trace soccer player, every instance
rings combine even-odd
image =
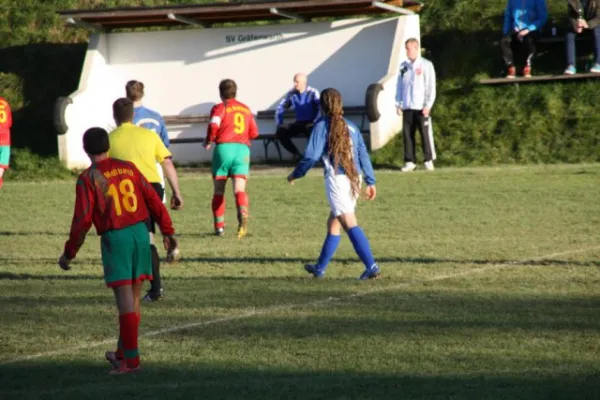
[[[167,128],[162,116],[157,112],[142,105],[142,100],[144,96],[144,85],[141,81],[132,80],[126,83],[126,97],[134,102],[134,113],[133,122],[136,126],[140,126],[153,131],[158,134],[166,148],[168,149],[170,144]],[[159,163],[157,164],[157,169],[161,180],[161,184],[164,192],[165,186],[163,170]],[[166,193],[164,193],[163,200],[166,204]]]
[[[250,110],[246,105],[236,100],[237,90],[237,85],[231,78],[220,81],[219,88],[221,102],[212,108],[205,143],[206,150],[210,150],[212,144],[216,143],[212,159],[212,170],[214,189],[212,204],[215,234],[221,237],[224,233],[225,221],[225,202],[224,195],[227,179],[232,177],[238,216],[238,228],[237,235],[239,239],[246,235],[248,227],[248,211],[249,203],[246,191],[246,185],[249,173],[250,157],[250,141],[258,137],[258,130],[255,119]]]
[[[12,125],[12,114],[11,109],[8,103],[4,98],[0,97],[0,189],[3,185],[3,172],[9,168],[10,156],[10,148],[11,142],[10,133],[10,129]]]
[[[153,132],[144,128],[133,125],[133,102],[126,98],[120,98],[113,103],[113,113],[115,121],[118,127],[110,133],[110,157],[133,162],[143,175],[150,183],[162,200],[164,194],[157,166],[157,162],[161,164],[164,169],[166,177],[171,187],[173,194],[171,201],[171,208],[177,210],[183,206],[183,201],[179,189],[177,174],[171,159],[171,154],[157,135]],[[155,231],[154,221],[151,217],[148,222],[148,228],[150,233],[153,273],[154,278],[151,282],[151,288],[143,299],[147,301],[154,301],[163,299],[164,291],[161,285],[160,266],[160,260],[156,247],[153,242],[153,235]],[[169,260],[171,256],[178,258],[178,249],[166,258]]]
[[[328,221],[328,234],[323,245],[321,253],[317,263],[305,265],[305,270],[317,278],[323,277],[328,264],[335,253],[340,241],[341,227],[346,231],[357,254],[366,267],[359,279],[364,280],[378,277],[380,270],[373,257],[368,239],[358,224],[355,214],[355,206],[360,193],[361,172],[364,176],[367,185],[366,192],[367,199],[372,200],[376,197],[376,182],[373,170],[365,144],[359,129],[355,124],[343,118],[343,105],[340,93],[336,89],[328,88],[322,92],[321,103],[323,118],[315,125],[306,148],[304,157],[287,179],[291,183],[305,175],[319,160],[323,161],[326,192],[331,211]]]
[[[64,270],[69,270],[71,262],[84,242],[87,233],[93,224],[101,238],[101,250],[105,282],[107,286],[113,289],[119,314],[119,339],[117,352],[107,352],[104,357],[114,365],[109,374],[123,374],[137,371],[140,367],[138,344],[138,332],[141,319],[140,308],[140,294],[142,281],[152,279],[150,243],[145,220],[151,215],[158,223],[164,238],[163,242],[167,251],[177,247],[177,241],[173,236],[175,232],[167,210],[155,191],[133,163],[109,158],[109,136],[103,128],[91,128],[83,135],[83,147],[93,164],[80,174],[76,186],[76,200],[69,238],[64,247],[64,252],[59,261],[59,266]]]
[[[275,117],[277,126],[276,134],[284,148],[293,154],[295,162],[303,157],[290,138],[302,136],[307,138],[319,117],[319,92],[314,87],[308,86],[307,77],[304,73],[299,73],[294,76],[294,88],[288,92],[277,108]],[[283,112],[291,108],[295,110],[295,122],[289,124],[284,124]]]

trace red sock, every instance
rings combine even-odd
[[[223,228],[225,224],[225,199],[223,195],[218,195],[214,194],[212,201],[212,207],[214,219],[214,225],[215,229]]]
[[[138,336],[138,313],[132,312],[125,314],[119,316],[120,328],[120,335],[123,347],[123,351],[128,367],[133,368],[139,366]]]
[[[248,215],[249,200],[246,192],[236,192],[235,194],[237,210],[239,215]]]

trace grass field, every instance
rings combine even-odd
[[[321,248],[327,211],[320,171],[292,186],[286,185],[284,171],[255,173],[250,182],[251,234],[241,242],[234,239],[233,197],[228,193],[229,236],[222,238],[211,237],[211,182],[206,174],[185,174],[181,179],[186,209],[173,214],[184,258],[178,265],[164,267],[165,301],[144,305],[140,344],[144,370],[136,376],[109,377],[102,353],[113,347],[118,325],[111,293],[102,285],[98,238],[91,233],[70,273],[55,266],[69,227],[74,196],[74,181],[43,183],[6,182],[0,196],[0,399],[54,398],[59,399],[106,398],[219,399],[600,399],[600,165],[575,165],[439,170],[433,173],[416,172],[410,175],[378,170],[378,200],[360,203],[358,214],[382,269],[381,280],[356,282],[363,269],[345,237],[325,280],[310,280],[302,269],[303,263],[313,261]]]

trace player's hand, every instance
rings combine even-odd
[[[525,36],[529,34],[531,32],[527,29],[524,29],[518,32],[519,39],[520,37],[521,41]]]
[[[171,198],[170,202],[170,206],[172,210],[179,210],[183,208],[183,200],[181,196],[182,195],[176,195],[174,194]]]
[[[365,192],[367,200],[374,200],[376,197],[376,187],[375,185],[371,185],[366,187]]]
[[[397,115],[400,116],[404,115],[403,114],[403,109],[401,107],[397,107],[396,112],[397,110]]]
[[[429,117],[431,109],[426,107],[427,108],[423,108],[422,112],[423,116],[427,118],[428,117]]]
[[[60,268],[66,271],[70,270],[71,269],[70,265],[71,259],[68,259],[64,254],[59,258],[58,262],[58,266],[59,264]]]
[[[294,184],[295,178],[294,179],[293,174],[289,174],[287,178],[288,184],[289,182],[292,186]]]
[[[577,34],[582,33],[583,29],[582,27],[578,27],[576,31]]]
[[[212,143],[208,142],[205,141],[203,145],[203,146],[207,151],[211,149],[212,145]]]
[[[168,235],[163,237],[163,243],[164,247],[167,252],[166,262],[171,263],[179,260],[180,254],[178,247],[178,243],[174,236]]]

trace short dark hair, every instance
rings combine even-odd
[[[415,38],[410,38],[405,41],[405,46],[411,43],[415,43],[415,44],[419,45],[419,40]]]
[[[103,153],[108,152],[110,147],[108,134],[106,130],[100,127],[93,127],[85,131],[83,138],[83,147],[86,153],[93,155],[98,155]]]
[[[232,99],[236,98],[237,92],[237,86],[236,82],[230,79],[225,79],[220,82],[219,87],[220,96],[224,99]]]
[[[113,114],[115,121],[116,119],[117,124],[121,124],[127,122],[133,122],[134,110],[133,101],[127,98],[118,98],[113,104]]]
[[[125,90],[126,88],[126,97],[131,100],[135,102],[139,101],[143,98],[144,94],[144,85],[142,82],[135,80],[130,80],[126,85]]]

